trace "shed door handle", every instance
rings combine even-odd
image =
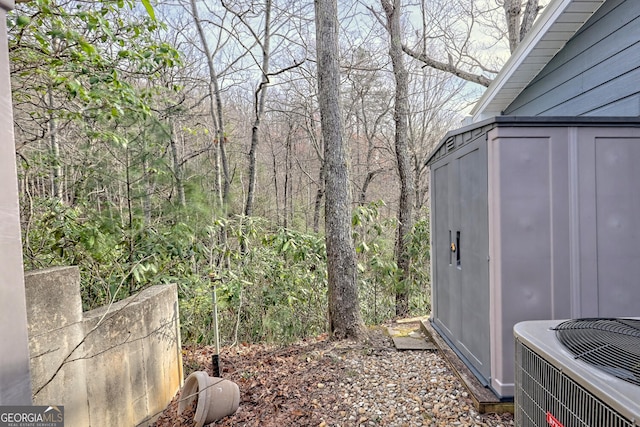
[[[461,267],[461,232],[457,230],[456,235],[455,249],[456,255],[456,265],[457,267]],[[453,247],[453,242],[452,245]]]

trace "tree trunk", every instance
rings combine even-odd
[[[314,206],[313,229],[314,233],[318,233],[319,231],[320,215],[322,203],[322,200],[324,196],[324,163],[320,166],[318,182]]]
[[[339,85],[340,81],[338,55],[338,24],[336,0],[315,0],[317,65],[318,75],[318,95],[321,118],[322,135],[324,140],[326,198],[325,203],[325,226],[328,279],[328,306],[330,329],[333,336],[339,339],[360,337],[363,329],[358,296],[356,259],[351,226],[351,199],[346,148],[344,144],[341,116]]]
[[[279,198],[279,189],[278,170],[279,170],[277,162],[278,156],[275,149],[272,143],[272,165],[273,173],[274,193],[275,215],[277,224],[279,225],[284,221],[280,221],[283,216],[281,213]]]
[[[142,206],[145,225],[149,225],[151,223],[152,215],[152,209],[151,196],[153,193],[151,175],[149,169],[149,158],[150,154],[148,145],[146,132],[143,130],[142,136],[143,152],[142,171],[144,186],[144,193],[142,199]],[[99,201],[99,197],[95,198]]]
[[[366,203],[366,197],[369,186],[377,174],[383,172],[383,169],[379,169],[368,172],[362,185],[360,192],[358,204],[363,207]]]
[[[224,208],[228,200],[230,181],[226,151],[224,145],[225,140],[224,123],[222,113],[222,101],[218,81],[218,77],[213,62],[213,57],[203,30],[196,5],[195,0],[191,0],[191,4],[192,14],[207,61],[208,69],[210,78],[208,87],[209,91],[210,113],[215,129],[216,139],[218,143],[214,145],[214,162],[216,186],[216,194],[219,204]],[[222,179],[220,175],[220,162],[222,165]]]
[[[539,0],[527,0],[524,9],[524,13],[522,10],[522,0],[505,0],[503,7],[504,7],[507,24],[507,31],[509,40],[510,52],[513,53],[519,44],[530,30],[540,9],[539,4]]]
[[[48,103],[51,112],[48,121],[48,128],[50,147],[52,171],[52,197],[62,201],[63,199],[63,173],[61,164],[59,143],[57,137],[57,129],[55,117],[53,117],[54,105],[53,93],[51,88],[48,89]]]
[[[528,0],[522,18],[522,24],[521,22],[519,41],[522,41],[526,35],[530,30],[540,9],[538,0]]]
[[[390,37],[390,47],[389,52],[392,62],[396,85],[394,114],[395,126],[395,147],[398,170],[401,186],[398,215],[398,227],[395,248],[395,256],[399,271],[399,281],[396,293],[396,316],[404,316],[408,315],[409,305],[408,280],[410,276],[410,258],[406,245],[406,240],[413,227],[413,208],[414,182],[409,149],[408,132],[408,74],[403,61],[400,20],[401,4],[400,0],[393,0],[393,4],[388,0],[381,0],[387,17],[387,27]]]
[[[214,150],[215,155],[216,179],[219,187],[222,182],[221,203],[222,207],[224,208],[228,205],[230,188],[230,176],[228,162],[225,145],[227,141],[224,130],[222,110],[222,101],[216,77],[214,85],[214,90],[216,99],[218,123],[217,127],[218,131],[218,142],[219,140],[218,150]],[[222,179],[220,175],[220,165],[222,165]]]
[[[310,141],[316,153],[319,164],[318,177],[314,204],[313,221],[313,233],[319,233],[320,215],[322,207],[322,200],[324,197],[325,182],[324,165],[324,151],[322,139],[317,137],[318,133],[315,125],[314,112],[305,109],[307,121],[307,125],[305,128]]]
[[[132,269],[135,261],[135,254],[134,256],[135,248],[134,239],[135,229],[134,225],[133,202],[132,177],[131,176],[131,164],[129,147],[128,145],[124,148],[125,152],[125,157],[124,168],[125,166],[126,203],[128,223],[127,225],[128,233],[128,256],[129,268]],[[130,269],[129,274],[129,283],[127,296],[131,294],[135,289],[135,278]],[[109,296],[114,298],[114,295]]]
[[[177,135],[175,123],[173,119],[169,119],[170,121],[170,145],[173,164],[173,172],[175,181],[175,185],[178,197],[178,200],[181,207],[186,207],[186,199],[182,171],[182,167],[178,153],[176,141],[177,139]]]
[[[293,181],[292,175],[293,167],[293,155],[292,151],[293,141],[293,124],[288,123],[288,127],[285,145],[285,162],[284,185],[284,227],[286,228],[294,225]]]
[[[505,0],[503,5],[507,23],[508,37],[510,52],[513,53],[520,41],[520,30],[521,8],[521,0]]]
[[[252,130],[251,145],[249,153],[249,179],[246,203],[245,208],[245,215],[250,217],[253,213],[253,207],[255,194],[256,178],[257,173],[256,168],[256,161],[257,149],[259,142],[259,135],[261,119],[263,115],[265,107],[267,90],[270,54],[270,36],[271,0],[266,0],[265,7],[265,16],[264,39],[262,43],[262,64],[261,68],[262,74],[262,80],[255,94],[255,118]]]

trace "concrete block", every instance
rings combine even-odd
[[[181,387],[183,378],[180,337],[178,316],[177,289],[172,287],[154,295],[154,304],[145,304],[143,314],[148,338],[144,343],[144,348],[146,364],[146,379],[148,390],[148,396],[149,412],[153,414],[159,412],[166,406],[166,402],[171,400],[177,390]]]
[[[90,410],[93,424],[94,414],[108,418],[110,422],[99,425],[146,425],[165,408],[182,384],[182,368],[177,303],[177,290],[175,285],[157,285],[142,291],[136,295],[114,304],[110,307],[104,307],[85,313],[85,325],[87,336],[85,347],[88,369],[92,372],[109,367],[108,371],[118,370],[119,384],[102,374],[98,375],[89,387]],[[114,406],[118,408],[131,408],[114,414],[108,414]],[[108,395],[107,399],[100,401],[97,396]],[[126,357],[126,366],[121,360]],[[121,393],[112,393],[119,388]]]
[[[79,270],[74,267],[58,267],[29,273],[25,276],[31,356],[30,360],[35,405],[65,405],[65,425],[73,427],[149,426],[172,399],[181,386],[183,377],[178,314],[177,291],[175,284],[153,286],[123,301],[84,313],[81,306]]]
[[[132,389],[130,379],[130,365],[126,346],[117,346],[107,352],[94,355],[88,365],[91,374],[87,387],[91,426],[95,427],[100,426],[135,426],[135,416],[132,403]]]
[[[82,356],[84,333],[80,295],[80,278],[78,269],[74,267],[58,267],[49,269],[25,273],[25,288],[27,303],[27,313],[29,336],[30,365],[33,388],[33,403],[37,405],[65,405],[65,423],[70,426],[89,426],[89,418],[87,402],[86,374],[85,361]]]

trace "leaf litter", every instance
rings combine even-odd
[[[333,341],[326,334],[287,346],[276,346],[263,344],[243,345],[222,349],[220,357],[221,376],[238,384],[240,391],[240,406],[234,414],[215,422],[211,426],[281,427],[300,427],[413,425],[436,426],[513,426],[512,415],[479,415],[472,410],[470,401],[462,387],[435,354],[428,352],[397,353],[392,341],[382,327],[368,330],[367,336],[361,341]],[[418,373],[408,376],[423,382],[406,387],[405,391],[415,394],[422,388],[423,397],[415,397],[422,405],[415,408],[398,406],[399,410],[389,402],[371,404],[368,391],[361,390],[370,383],[372,389],[371,394],[380,393],[380,384],[388,381],[370,375],[368,370],[378,364],[383,366],[376,375],[384,377],[390,366],[406,357],[419,358],[434,356],[443,367],[438,369],[446,386],[437,385],[433,392],[425,393],[426,389],[433,386],[433,375],[418,366]],[[183,349],[183,361],[185,374],[200,370],[212,373],[211,359],[215,351],[212,346],[188,346]],[[153,426],[160,427],[196,426],[193,418],[195,407],[188,408],[182,415],[177,415],[178,393]],[[450,404],[440,404],[438,393],[460,395],[455,402],[457,408],[451,408]],[[384,394],[374,400],[412,400]],[[442,412],[442,408],[451,409],[445,416]],[[402,407],[409,414],[402,417]],[[416,365],[416,360],[411,360],[411,366]]]

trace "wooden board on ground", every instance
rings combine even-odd
[[[395,346],[397,350],[418,350],[437,351],[437,348],[432,342],[428,341],[423,337],[419,338],[413,337],[392,337]]]
[[[501,413],[514,411],[513,402],[508,402],[502,401],[489,389],[483,386],[476,377],[449,346],[432,327],[428,319],[421,321],[420,325],[423,332],[431,338],[440,351],[445,360],[467,389],[474,403],[476,410],[480,413],[486,413],[490,412]]]
[[[420,322],[421,319],[416,318],[411,321],[397,321],[399,322],[387,326],[387,332],[391,337],[397,350],[413,350],[436,351],[438,349],[434,343],[428,338],[421,329]]]

